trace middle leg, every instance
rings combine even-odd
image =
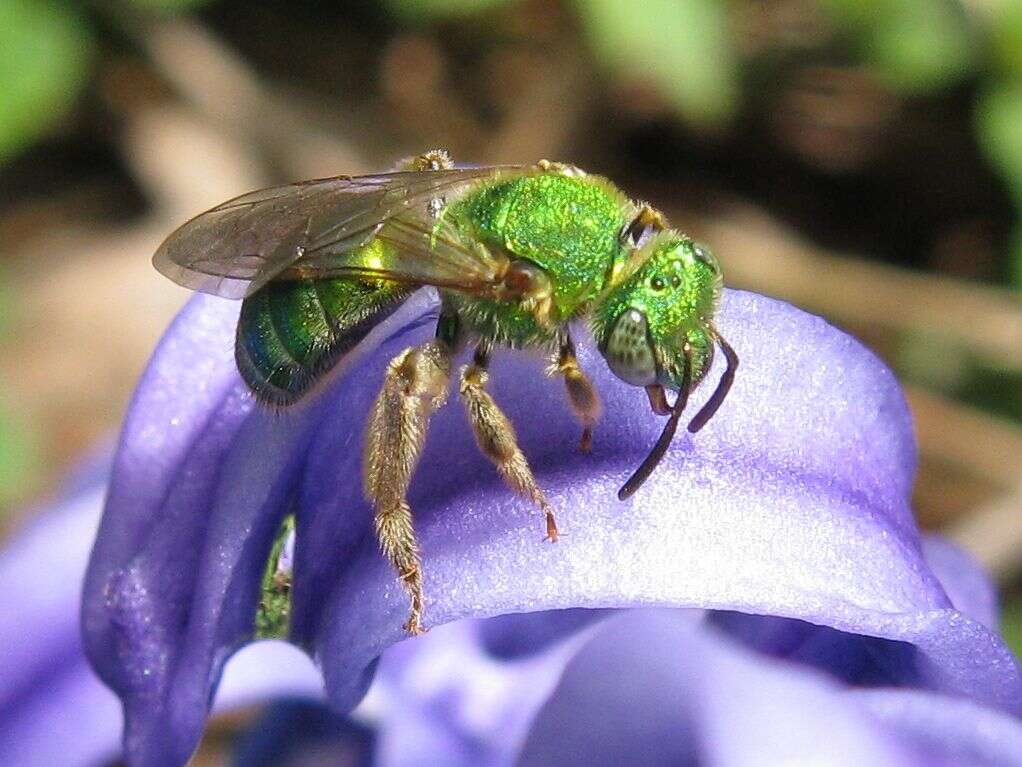
[[[590,452],[592,445],[592,431],[602,412],[602,408],[597,391],[579,365],[570,335],[565,332],[561,335],[558,351],[547,371],[547,375],[554,376],[559,375],[563,378],[570,405],[574,414],[583,427],[583,431],[580,442],[580,449],[584,452]]]
[[[481,341],[476,350],[472,364],[467,365],[461,370],[460,394],[465,404],[476,439],[481,451],[491,459],[509,486],[516,492],[533,502],[546,516],[546,538],[555,543],[559,537],[553,510],[537,483],[525,457],[518,445],[513,426],[485,388],[489,375],[487,369],[490,351],[488,342]]]

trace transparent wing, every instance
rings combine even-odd
[[[306,276],[329,277],[349,275],[380,278],[450,288],[472,293],[485,294],[500,283],[509,263],[506,254],[466,243],[449,229],[435,226],[432,219],[416,215],[400,214],[378,225],[373,236],[386,247],[377,251],[357,248],[338,251],[332,246],[307,252],[293,267],[280,274],[283,278]]]
[[[249,296],[276,276],[324,277],[357,274],[478,291],[499,269],[498,261],[481,249],[464,246],[451,233],[433,232],[427,206],[435,198],[453,199],[477,181],[525,172],[517,166],[491,166],[434,171],[402,172],[353,177],[344,176],[308,181],[252,192],[230,200],[186,222],[162,243],[152,261],[161,273],[184,287],[230,298]],[[384,263],[363,262],[354,253],[376,236],[398,246],[399,254]]]

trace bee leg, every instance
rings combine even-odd
[[[546,520],[546,538],[554,542],[558,539],[558,532],[552,508],[537,483],[525,457],[518,445],[512,424],[485,389],[488,378],[487,366],[489,355],[489,345],[484,340],[476,349],[473,363],[462,367],[460,382],[460,395],[464,402],[478,444],[482,452],[491,459],[506,482],[514,491],[532,501],[544,513]]]
[[[396,164],[395,171],[424,171],[447,170],[454,168],[454,163],[446,149],[440,148],[433,148],[419,155],[404,158]]]
[[[599,396],[595,388],[578,364],[573,343],[569,335],[565,332],[561,337],[558,351],[547,371],[548,375],[559,375],[563,377],[570,405],[574,414],[583,427],[579,448],[584,452],[590,452],[592,445],[592,431],[602,412]]]
[[[536,164],[537,168],[545,172],[551,172],[566,176],[575,177],[583,177],[588,175],[578,167],[568,163],[556,162],[545,159],[541,159]]]
[[[413,635],[422,633],[423,592],[420,559],[412,521],[411,509],[406,498],[408,487],[422,450],[430,417],[446,400],[451,368],[452,349],[444,340],[438,339],[404,351],[389,363],[382,389],[370,413],[367,426],[364,468],[364,485],[366,495],[373,505],[375,528],[381,550],[396,570],[410,597],[412,607],[404,630]]]
[[[442,148],[433,148],[419,155],[404,158],[395,165],[395,171],[404,171],[427,172],[454,169],[454,163],[448,151]],[[428,217],[434,220],[438,219],[447,202],[443,196],[438,195],[427,201],[425,211]]]

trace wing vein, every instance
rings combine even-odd
[[[504,261],[480,248],[468,247],[452,232],[436,229],[429,202],[437,197],[448,201],[481,183],[528,171],[515,166],[495,166],[437,171],[402,172],[359,177],[343,176],[296,183],[247,193],[195,217],[172,233],[157,251],[152,261],[159,271],[185,287],[233,298],[251,295],[267,283],[291,273],[320,278],[357,273],[415,283],[458,286],[470,290],[478,290],[500,273]],[[358,263],[359,249],[377,237],[385,239],[396,263],[377,267]]]

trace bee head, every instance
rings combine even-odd
[[[685,364],[691,365],[688,375],[690,386],[695,385],[708,369],[713,356],[712,322],[721,290],[721,270],[709,249],[676,232],[668,230],[652,236],[635,255],[634,260],[639,265],[606,295],[594,312],[594,333],[601,352],[615,375],[629,384],[640,386],[662,385],[677,391],[682,388]]]

